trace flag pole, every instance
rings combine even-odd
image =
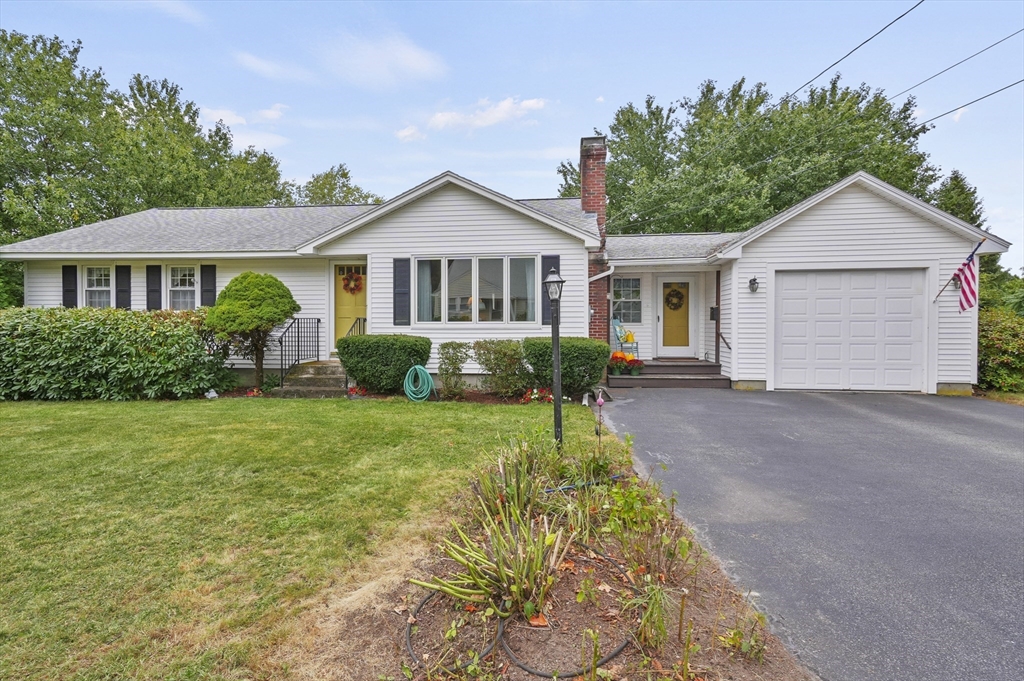
[[[937,301],[940,296],[953,280],[956,276],[956,273],[954,273],[942,288],[937,295],[933,301],[933,303]],[[965,262],[975,255],[982,244],[987,241],[987,237],[983,237],[983,239],[976,245],[974,249],[965,261]]]

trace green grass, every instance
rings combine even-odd
[[[0,403],[0,678],[153,679],[253,678],[261,676],[259,661],[282,635],[305,602],[401,526],[436,512],[501,439],[550,424],[550,408],[394,401],[304,401],[225,399],[213,401],[126,403]],[[593,419],[581,406],[566,408],[566,437],[592,433]]]

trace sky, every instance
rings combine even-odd
[[[762,83],[780,99],[908,9],[915,2],[559,2],[527,3],[138,1],[54,2],[0,0],[0,28],[82,41],[81,65],[103,70],[112,86],[124,91],[133,73],[174,81],[201,107],[204,123],[227,122],[239,149],[251,144],[274,153],[286,178],[301,181],[340,162],[346,164],[361,187],[390,198],[448,169],[516,199],[556,196],[559,160],[578,160],[580,137],[607,130],[617,108],[653,94],[661,104],[697,95],[700,83],[711,78],[724,87],[741,78]],[[1024,34],[1020,34],[913,91],[920,121],[956,108],[921,139],[921,146],[945,174],[956,168],[978,187],[991,231],[1015,243],[1002,262],[1015,270],[1024,266],[1024,84],[965,108],[960,106],[1024,77]],[[928,0],[815,82],[822,85],[837,71],[848,85],[866,84],[896,94],[1024,26],[1024,2],[965,2]]]

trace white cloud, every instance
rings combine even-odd
[[[265,121],[270,122],[276,121],[282,118],[285,110],[289,108],[288,106],[280,103],[276,103],[267,109],[258,110],[254,118],[255,122],[261,122]]]
[[[492,105],[488,99],[480,100],[477,105],[478,109],[472,113],[467,114],[453,111],[435,113],[430,119],[428,124],[432,129],[461,128],[473,129],[487,127],[520,118],[531,112],[543,109],[546,100],[538,99],[519,100],[510,97]]]
[[[287,144],[290,140],[284,136],[269,132],[246,129],[241,129],[237,130],[233,130],[233,146],[237,149],[242,149],[252,146],[259,150],[273,150],[281,147]]]
[[[194,25],[199,26],[206,24],[206,18],[204,14],[190,4],[181,0],[149,0],[143,4],[153,8],[167,15]]]
[[[314,79],[312,73],[298,66],[279,63],[261,58],[246,52],[236,52],[234,56],[236,63],[256,74],[272,80],[302,82],[311,83]]]
[[[222,109],[206,108],[200,107],[200,118],[202,123],[210,127],[218,121],[222,121],[229,126],[246,124],[246,119],[232,110],[228,109]]]
[[[603,103],[605,100],[603,96],[598,96],[595,101],[599,103]]]
[[[402,142],[408,142],[425,139],[426,136],[414,125],[410,125],[395,132],[395,136]]]
[[[969,109],[966,107],[958,109],[953,116],[953,121],[958,123],[961,117]]]
[[[328,69],[343,80],[355,86],[373,90],[389,89],[406,82],[433,80],[442,76],[446,71],[446,65],[440,56],[416,45],[407,37],[398,33],[374,39],[345,34],[336,42],[324,48],[322,54]]]

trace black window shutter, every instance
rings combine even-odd
[[[411,260],[407,258],[395,258],[393,272],[393,325],[398,326],[411,326]]]
[[[560,255],[541,255],[541,280],[542,284],[541,288],[542,312],[542,325],[551,325],[551,305],[543,286],[543,282],[550,272],[552,268],[560,274]]]
[[[119,265],[115,267],[115,278],[116,308],[131,309],[131,265]]]
[[[162,267],[159,265],[146,265],[146,292],[147,310],[160,310],[162,307]]]
[[[78,269],[76,265],[64,265],[62,268],[62,287],[63,291],[62,302],[63,306],[67,308],[73,308],[77,307],[78,295]]]
[[[212,307],[216,302],[216,265],[200,265],[200,272],[201,300],[201,306],[206,307]]]

